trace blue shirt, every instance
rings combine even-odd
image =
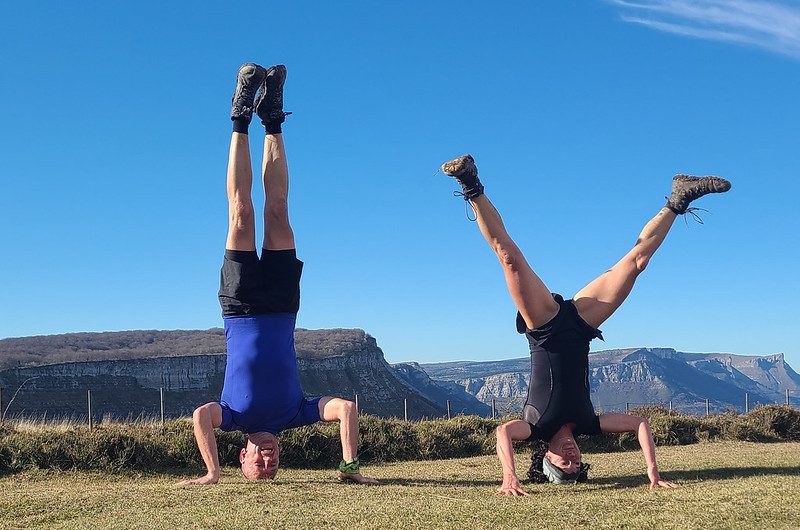
[[[296,315],[291,313],[271,313],[245,316],[225,317],[224,324],[227,346],[227,357],[224,383],[220,403],[222,410],[222,422],[219,429],[226,431],[241,431],[246,433],[269,432],[276,435],[283,430],[320,421],[318,409],[319,398],[306,400],[301,387],[294,344],[294,332]]]

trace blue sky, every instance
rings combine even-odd
[[[622,309],[602,327],[607,341],[592,347],[664,346],[686,350],[760,354],[783,353],[800,370],[797,197],[800,160],[800,2],[682,0],[549,2],[271,2],[5,3],[0,10],[2,148],[0,210],[0,274],[5,278],[0,315],[0,337],[101,330],[203,328],[221,325],[216,293],[226,230],[225,169],[230,131],[229,104],[239,63],[287,64],[286,109],[294,112],[284,128],[292,182],[290,205],[300,256],[305,262],[300,327],[361,327],[376,337],[390,361],[509,358],[526,355],[526,341],[514,331],[514,311],[495,258],[453,194],[456,184],[435,171],[444,160],[468,152],[474,154],[486,187],[513,236],[550,289],[569,296],[613,264],[633,244],[641,227],[663,205],[673,173],[720,174],[734,182],[730,194],[703,198],[705,226],[679,221]],[[255,125],[250,129],[254,164],[259,167],[263,138]]]

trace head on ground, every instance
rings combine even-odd
[[[279,465],[280,448],[277,438],[270,433],[265,432],[249,434],[247,445],[240,452],[240,460],[242,473],[247,479],[252,480],[274,479],[278,471]]]
[[[531,482],[538,483],[552,482],[558,484],[563,484],[588,481],[589,464],[582,462],[582,455],[573,435],[571,427],[564,425],[547,443],[541,442],[533,442],[531,466],[528,472],[528,477]]]

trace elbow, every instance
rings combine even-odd
[[[194,425],[200,425],[206,422],[210,415],[209,404],[205,404],[196,408],[192,415]]]
[[[339,416],[340,420],[347,418],[357,418],[357,410],[354,402],[345,400],[341,404],[339,410]]]
[[[508,426],[507,424],[502,424],[496,428],[495,433],[496,431],[496,443],[498,446],[502,443],[509,441],[509,437]]]

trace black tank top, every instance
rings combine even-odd
[[[593,338],[603,338],[600,330],[594,328],[581,318],[572,300],[565,301],[559,294],[552,295],[560,307],[556,316],[543,326],[533,330],[527,329],[521,315],[517,313],[517,331],[525,334],[529,342],[531,355],[531,375],[527,398],[523,411],[524,420],[531,424],[532,434],[529,439],[549,440],[564,424],[575,423],[574,435],[586,434],[591,435],[600,434],[599,420],[595,413],[590,397],[588,362],[589,344]]]

